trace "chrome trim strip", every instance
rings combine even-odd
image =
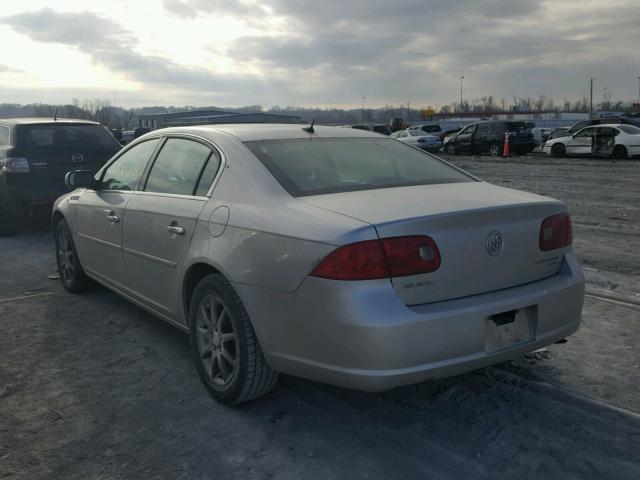
[[[84,239],[96,242],[102,245],[110,247],[120,251],[122,250],[122,246],[117,244],[100,239],[81,233],[77,232],[77,236]]]
[[[168,260],[153,256],[149,254],[125,247],[123,248],[124,253],[128,253],[142,258],[148,260],[154,261],[163,265],[171,267],[174,268],[178,265],[176,263]]]

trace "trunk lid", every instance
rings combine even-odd
[[[374,225],[380,238],[414,235],[427,235],[435,240],[441,255],[441,267],[435,272],[390,279],[398,294],[408,306],[463,297],[521,285],[554,275],[561,269],[563,249],[547,252],[540,251],[538,242],[541,223],[546,217],[567,211],[560,201],[528,193],[499,187],[483,182],[462,183],[405,187],[301,197],[301,201],[364,221]],[[500,236],[502,245],[497,252],[490,248],[496,242],[495,233]]]

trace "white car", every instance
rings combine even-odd
[[[420,148],[429,152],[437,152],[442,148],[442,143],[438,137],[433,135],[429,135],[420,130],[407,129],[394,132],[390,136],[404,143]]]
[[[543,152],[555,157],[572,156],[608,156],[622,159],[640,155],[640,128],[627,124],[601,124],[587,127],[580,130],[574,134],[550,139],[543,145]]]

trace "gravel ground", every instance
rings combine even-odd
[[[594,295],[586,298],[583,326],[569,341],[500,365],[460,376],[375,395],[345,390],[285,376],[271,396],[233,409],[213,402],[200,384],[189,357],[188,337],[102,288],[81,297],[65,293],[58,282],[46,279],[55,269],[51,239],[44,222],[30,222],[15,236],[0,241],[0,479],[104,479],[207,478],[244,479],[383,478],[422,479],[495,478],[640,479],[640,355],[638,351],[640,310],[636,304],[640,255],[637,251],[640,226],[640,163],[590,160],[550,160],[533,157],[504,160],[454,156],[453,162],[490,182],[554,196],[567,202],[573,215],[576,251],[590,273],[589,290]]]

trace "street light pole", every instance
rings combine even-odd
[[[463,82],[464,76],[460,76],[460,115],[462,118],[463,104]]]
[[[637,106],[638,112],[640,115],[640,76],[638,76],[638,99]]]
[[[362,101],[361,118],[361,124],[364,125],[364,115],[365,101],[366,97],[364,96],[362,96]]]

